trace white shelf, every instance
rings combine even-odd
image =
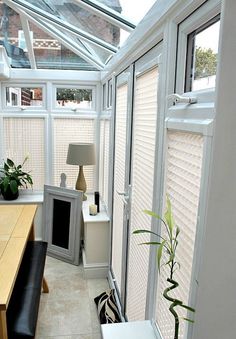
[[[105,210],[104,206],[103,206],[100,201],[100,212],[96,214],[98,215],[93,216],[89,214],[89,205],[94,204],[94,195],[92,194],[88,194],[87,196],[87,200],[85,201],[83,201],[82,208],[84,221],[85,223],[90,222],[94,223],[101,222],[107,222],[110,220]]]
[[[14,200],[4,200],[2,196],[0,196],[0,204],[14,204],[12,205],[21,204],[36,204],[43,203],[43,193],[39,194],[22,194],[20,193],[18,198]]]

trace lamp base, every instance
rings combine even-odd
[[[83,191],[84,195],[83,193],[83,201],[87,200],[87,195],[86,197],[85,193],[87,189],[87,187],[83,171],[83,167],[81,164],[79,167],[79,172],[76,183],[75,189],[78,190]]]

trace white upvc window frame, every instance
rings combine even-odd
[[[96,114],[97,116],[96,109],[96,85],[78,85],[74,84],[68,85],[68,81],[67,84],[63,84],[59,83],[60,84],[54,83],[52,85],[52,98],[53,96],[52,105],[52,112],[55,113],[60,113],[64,114],[67,112],[78,114]],[[71,89],[77,89],[92,90],[92,101],[91,108],[74,108],[69,106],[67,107],[57,107],[56,104],[56,92],[58,88]]]
[[[46,84],[44,83],[37,83],[25,82],[22,86],[22,82],[20,83],[14,82],[12,83],[8,82],[4,82],[2,85],[2,92],[1,96],[2,102],[2,107],[3,111],[17,112],[22,111],[29,111],[27,112],[33,111],[38,112],[36,111],[45,112],[47,108],[46,101]],[[22,105],[12,106],[8,106],[6,100],[6,89],[8,88],[41,88],[42,90],[42,106],[30,106]]]
[[[220,13],[221,7],[221,0],[210,0],[205,3],[188,17],[184,20],[178,25],[178,36],[177,59],[176,79],[175,88],[175,92],[179,94],[189,95],[193,94],[198,97],[198,102],[210,102],[214,101],[215,88],[199,90],[198,91],[184,92],[185,85],[186,63],[187,55],[187,51],[188,35],[215,17]]]

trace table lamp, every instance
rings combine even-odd
[[[79,165],[79,173],[77,179],[75,188],[76,190],[80,190],[84,192],[83,196],[83,200],[87,200],[87,198],[85,194],[87,187],[83,171],[83,166],[86,165],[94,165],[95,163],[95,148],[94,144],[86,143],[70,143],[69,146],[67,155],[67,159],[66,163],[72,165]]]

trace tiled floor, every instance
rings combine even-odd
[[[45,277],[49,286],[49,294],[42,294],[40,303],[36,339],[101,339],[100,326],[97,315],[95,304],[93,298],[108,289],[108,282],[104,279],[84,279],[82,266],[75,266],[47,256],[45,271]]]

